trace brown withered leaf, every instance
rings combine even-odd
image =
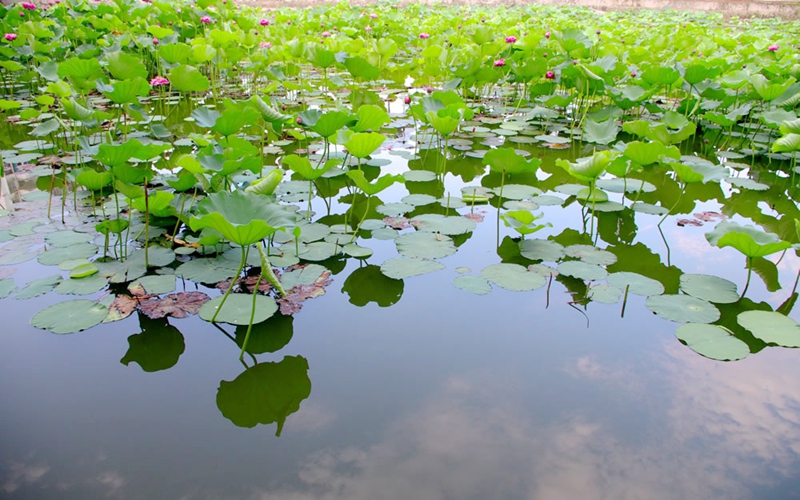
[[[677,221],[677,225],[681,227],[688,226],[694,226],[698,227],[703,225],[704,224],[700,221],[693,219],[680,219]]]
[[[412,227],[408,219],[404,217],[385,217],[382,221],[392,228],[397,230],[406,229]]]
[[[483,222],[484,220],[484,215],[477,213],[468,213],[462,216],[466,218],[472,220],[477,223]]]
[[[180,292],[168,295],[161,299],[151,299],[138,302],[140,311],[150,318],[155,319],[171,316],[177,318],[184,318],[189,314],[197,314],[202,305],[211,298],[203,292]]]
[[[281,314],[286,315],[290,315],[300,311],[305,300],[321,296],[325,294],[325,288],[332,283],[331,274],[331,270],[326,270],[312,285],[295,285],[291,290],[287,291],[287,296],[281,298],[276,301],[279,305]]]
[[[710,211],[706,211],[702,212],[696,213],[693,214],[695,218],[705,222],[712,222],[716,220],[721,220],[726,219],[726,216],[716,212]]]
[[[105,322],[110,322],[122,320],[130,316],[139,304],[138,300],[127,295],[118,295],[108,308],[108,313],[104,321]]]
[[[258,280],[258,276],[250,276],[245,279],[240,278],[237,282],[237,286],[241,289],[246,286],[248,292],[252,293]],[[259,291],[266,294],[270,292],[272,288],[268,281],[262,277],[259,287]],[[224,292],[231,286],[232,278],[218,283],[214,286]]]

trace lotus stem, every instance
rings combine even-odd
[[[678,205],[679,204],[688,184],[684,183],[682,188],[676,201],[672,207],[670,209],[667,214],[665,214],[659,222],[658,224],[659,228],[661,225],[672,212]]]
[[[497,208],[496,225],[496,246],[498,249],[500,245],[499,240],[500,218],[500,209],[502,201],[504,184],[505,177],[506,173],[504,168],[502,172],[500,191],[498,198]],[[473,200],[474,203],[474,197]]]
[[[230,285],[227,289],[219,305],[213,315],[210,321],[212,323],[214,323],[216,318],[219,313],[237,281],[246,263],[246,247],[242,246],[242,256],[240,264],[238,269],[234,276]]]
[[[740,299],[744,297],[749,287],[750,282],[752,273],[752,257],[747,257],[747,265],[748,271],[745,286],[740,297]]]

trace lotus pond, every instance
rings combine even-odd
[[[800,425],[798,279],[800,275],[797,152],[800,148],[800,23],[675,12],[599,12],[577,8],[374,4],[263,11],[223,1],[98,3],[64,0],[46,6],[26,2],[2,8],[2,192],[0,196],[0,394],[4,411],[0,443],[0,494],[9,498],[387,498],[796,498],[800,489]]]

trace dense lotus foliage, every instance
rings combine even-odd
[[[777,266],[767,256],[794,251],[798,238],[796,155],[800,147],[800,51],[798,22],[727,19],[709,14],[647,11],[603,13],[579,8],[478,6],[450,7],[384,3],[359,8],[342,3],[303,10],[257,10],[222,1],[173,2],[143,1],[93,2],[62,0],[48,5],[25,3],[0,8],[4,127],[3,159],[7,170],[37,187],[0,211],[0,266],[12,266],[34,259],[55,272],[22,286],[7,267],[0,277],[0,298],[25,299],[51,292],[88,297],[49,305],[31,320],[36,327],[67,334],[139,314],[144,337],[153,322],[195,314],[208,321],[238,325],[237,341],[245,354],[254,325],[273,324],[298,312],[305,301],[320,296],[352,258],[362,263],[343,280],[352,304],[390,306],[402,296],[404,279],[448,268],[446,258],[468,243],[479,225],[492,225],[496,260],[476,272],[460,266],[452,273],[453,293],[541,290],[548,302],[554,280],[565,287],[575,308],[584,311],[592,303],[618,304],[623,315],[630,295],[646,296],[646,306],[664,318],[684,323],[675,334],[691,348],[712,359],[736,360],[770,345],[800,347],[800,326],[789,317],[797,291],[777,310],[746,298],[753,269],[771,293],[780,287]],[[637,240],[638,224],[716,227],[705,230],[709,252],[732,246],[747,266],[743,288],[726,278],[685,273],[671,264],[670,246],[653,250]],[[721,210],[694,212],[712,201]],[[154,370],[172,366],[139,361]],[[381,262],[368,263],[379,247]],[[397,252],[386,259],[387,241]]]

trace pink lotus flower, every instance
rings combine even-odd
[[[430,36],[431,35],[425,32],[423,32],[419,34],[419,38],[422,39],[428,39]]]
[[[301,117],[299,115],[296,119],[296,123],[299,125],[302,125],[303,121]]]
[[[200,22],[203,24],[209,24],[212,22],[210,17],[206,15],[205,15],[200,18]]]
[[[159,44],[159,40],[158,39],[154,37],[152,40],[153,45],[157,45]]]
[[[505,38],[505,42],[508,44],[512,44],[516,42],[517,40],[518,39],[514,36],[508,36]]]
[[[549,55],[545,52],[544,54],[543,52],[543,57],[547,58],[548,56]]]
[[[637,75],[638,74],[634,71],[633,70],[630,74],[630,76],[635,78]]]
[[[500,67],[505,66],[505,62],[504,58],[500,58],[500,59],[494,61],[493,65],[495,66],[493,67]]]
[[[554,72],[552,71],[547,71],[545,75],[545,78],[550,80],[555,79],[556,76]]]
[[[775,44],[768,46],[767,50],[771,52],[775,52],[779,49],[779,45]]]
[[[160,76],[156,76],[150,80],[150,85],[155,87],[156,86],[160,86],[169,85],[170,83],[168,79],[164,77]]]
[[[368,16],[372,19],[375,19],[379,16],[375,13],[372,13]]]
[[[331,36],[331,33],[329,31],[325,31],[320,35],[324,38],[326,38]]]
[[[427,94],[432,94],[434,90],[432,86],[428,85],[430,86],[425,87],[427,88],[425,89]]]
[[[25,12],[24,11],[20,11],[19,13],[20,17],[24,17],[25,16]]]
[[[409,95],[405,95],[407,96],[404,96],[404,104],[409,105],[411,103],[411,99]]]
[[[271,42],[261,42],[260,44],[260,48],[265,49],[271,48],[272,46]]]
[[[270,25],[270,21],[267,19],[265,18],[260,20],[260,25],[262,26],[266,26]]]
[[[552,32],[548,31],[545,34],[545,38],[549,39],[551,35],[551,33]]]
[[[602,30],[597,29],[596,32],[597,35],[600,35],[601,31]]]
[[[23,9],[28,10],[36,10],[36,5],[30,2],[22,2],[21,5]]]
[[[14,33],[7,33],[4,35],[4,39],[7,41],[13,41],[17,39],[18,35]]]
[[[373,28],[369,26],[368,25],[365,29],[365,31],[369,32],[373,31]]]

